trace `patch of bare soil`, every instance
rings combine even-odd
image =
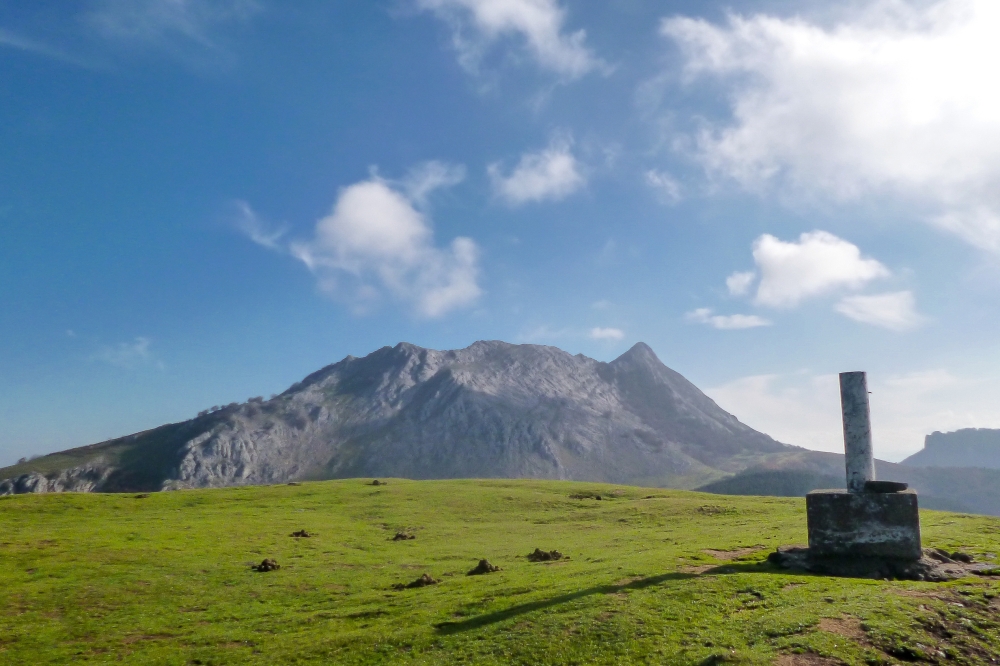
[[[309,538],[314,535],[303,529],[291,533],[290,537],[301,538]]]
[[[252,569],[258,572],[267,572],[274,571],[280,569],[280,565],[273,559],[269,558],[265,558],[260,564],[252,566]]]
[[[475,568],[466,573],[469,575],[479,575],[501,571],[502,569],[498,566],[492,564],[486,559],[481,559]]]
[[[716,559],[726,561],[733,560],[758,551],[763,549],[767,546],[761,545],[753,546],[728,551],[709,549],[702,550],[702,552],[711,556]]]
[[[391,540],[393,541],[412,540],[416,538],[415,535],[410,534],[403,532],[397,532]]]
[[[141,493],[133,496],[136,499],[144,499],[150,497],[150,493]]]
[[[799,654],[784,654],[779,656],[774,662],[774,666],[841,666],[843,662],[833,659],[822,657],[813,653],[806,652]]]
[[[412,582],[406,584],[400,583],[393,585],[393,589],[400,590],[425,587],[431,585],[437,584],[440,582],[426,573]]]
[[[554,561],[562,559],[569,559],[569,557],[556,550],[548,551],[543,551],[537,547],[535,551],[527,555],[527,559],[532,562],[543,562]]]
[[[867,644],[868,640],[867,635],[863,629],[861,621],[856,618],[849,616],[843,616],[840,618],[821,618],[818,624],[817,628],[822,631],[839,635],[852,640],[860,644]]]
[[[681,573],[701,574],[711,569],[715,569],[717,565],[711,564],[706,564],[704,565],[685,565],[678,568]]]

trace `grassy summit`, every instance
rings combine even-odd
[[[775,545],[805,542],[804,502],[800,499],[737,497],[594,484],[542,481],[390,481],[378,487],[359,480],[132,495],[62,494],[3,497],[0,506],[0,663],[159,663],[168,664],[285,663],[680,664],[872,664],[919,660],[980,664],[1000,656],[1000,627],[993,619],[1000,604],[1000,584],[979,577],[946,584],[837,579],[777,572],[764,561]],[[923,514],[924,545],[966,550],[980,560],[1000,551],[1000,519],[928,511]],[[537,548],[561,551],[569,559],[531,563],[525,556]],[[440,584],[396,591],[392,585],[412,582],[426,572]],[[503,570],[467,577],[482,557]],[[282,568],[261,574],[250,568],[270,557]],[[392,541],[396,532],[412,534],[415,539]],[[296,539],[291,533],[304,529],[314,536]]]

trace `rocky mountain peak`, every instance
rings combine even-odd
[[[390,476],[414,478],[499,477],[558,478],[658,485],[689,485],[746,467],[756,457],[791,449],[739,422],[677,373],[663,365],[649,346],[640,342],[609,364],[553,347],[478,340],[464,349],[438,351],[403,342],[359,358],[347,357],[312,374],[273,400],[247,402],[202,418],[78,450],[86,461],[100,457],[106,473],[93,489],[148,489],[273,483],[297,479]],[[130,469],[136,460],[148,461],[141,475]],[[151,469],[154,449],[159,467]]]

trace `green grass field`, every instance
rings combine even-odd
[[[475,663],[480,664],[883,664],[904,662],[987,663],[1000,657],[1000,583],[977,577],[945,584],[838,579],[778,572],[764,559],[778,545],[806,541],[803,499],[738,497],[583,483],[486,480],[415,482],[395,479],[375,488],[361,479],[278,486],[128,495],[71,494],[0,497],[0,663],[261,664]],[[929,511],[922,513],[923,545],[965,550],[985,561],[1000,552],[1000,519]],[[537,564],[524,557],[536,547],[565,553],[570,559]],[[425,572],[441,581],[438,585],[397,591],[392,585],[412,581]],[[464,575],[484,557],[504,570],[481,576]],[[250,568],[266,557],[278,560],[279,570],[260,574]],[[414,540],[390,540],[401,529],[416,535]],[[288,536],[301,528],[315,534],[309,539]]]

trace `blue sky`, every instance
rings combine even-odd
[[[994,85],[1000,10],[990,0],[803,2],[655,2],[643,0],[406,0],[278,3],[261,0],[83,0],[0,5],[0,464],[185,419],[206,407],[278,392],[327,363],[404,341],[439,349],[463,347],[478,339],[541,343],[609,361],[640,339],[739,418],[783,441],[828,451],[841,448],[836,372],[869,371],[877,456],[896,460],[920,448],[925,433],[962,427],[1000,427],[1000,96]]]

